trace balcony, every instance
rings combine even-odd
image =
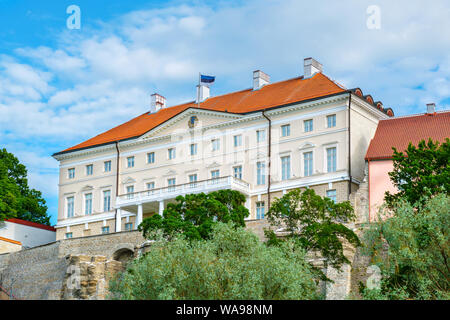
[[[134,205],[155,202],[160,202],[166,200],[173,199],[180,195],[202,193],[208,193],[219,190],[229,189],[239,191],[245,195],[249,195],[250,189],[250,184],[232,176],[226,176],[211,179],[186,183],[185,184],[173,185],[161,188],[154,189],[131,193],[120,195],[117,197],[116,206],[125,210],[130,210],[131,212],[135,212]]]

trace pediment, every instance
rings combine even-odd
[[[170,169],[169,171],[168,169],[164,175],[165,176],[172,176],[177,174],[178,173],[174,170]]]
[[[207,168],[213,168],[221,166],[221,164],[215,161],[210,164],[205,167]]]
[[[123,184],[131,184],[136,182],[136,180],[130,177],[128,177],[123,180]]]
[[[307,149],[314,148],[316,145],[310,142],[306,142],[304,143],[301,145],[300,145],[299,149],[302,150]]]
[[[89,191],[94,189],[93,186],[89,185],[85,185],[81,190],[82,191]]]

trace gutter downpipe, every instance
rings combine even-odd
[[[267,190],[268,204],[267,211],[271,210],[270,209],[271,201],[270,195],[271,179],[271,126],[272,128],[271,119],[268,117],[267,117],[265,113],[266,109],[265,108],[262,112],[263,117],[267,119],[269,123],[268,142],[268,185]]]
[[[348,200],[350,200],[351,188],[352,179],[351,170],[351,128],[350,130],[351,124],[351,118],[350,114],[351,110],[351,101],[352,95],[351,97],[351,92],[349,92],[349,102],[348,121],[348,153],[349,151],[348,158],[349,177],[348,196]]]
[[[118,143],[116,140],[115,145],[117,153],[116,174],[116,203],[119,193],[119,179],[120,161],[120,152],[118,147]],[[115,229],[117,225],[117,208],[116,206],[115,213]],[[114,231],[117,232],[117,230]]]

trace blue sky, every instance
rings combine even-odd
[[[38,1],[0,0],[0,146],[15,154],[28,167],[31,186],[42,191],[48,203],[52,222],[56,224],[57,204],[58,165],[51,155],[149,110],[150,94],[157,92],[165,96],[169,105],[194,100],[198,72],[215,75],[217,80],[211,91],[212,96],[252,86],[252,70],[260,69],[269,74],[273,82],[302,75],[302,58],[313,56],[323,64],[325,74],[349,88],[359,87],[399,115],[424,112],[426,103],[435,101],[438,110],[448,110],[450,105],[450,6],[446,0],[425,1],[349,1],[250,0],[246,1],[120,1],[106,0]],[[66,7],[75,4],[81,9],[81,30],[68,30]],[[379,28],[369,28],[367,22],[374,14],[368,8],[375,4],[379,10]]]

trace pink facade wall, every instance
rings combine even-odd
[[[369,161],[369,209],[370,221],[372,221],[376,218],[379,207],[383,204],[384,200],[384,195],[387,190],[392,193],[396,193],[397,191],[396,187],[392,184],[388,172],[393,171],[393,164],[392,160],[379,160],[375,161]]]

